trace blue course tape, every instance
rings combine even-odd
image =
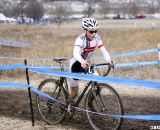
[[[117,54],[110,55],[112,56],[110,57],[118,57],[131,56],[140,55],[149,53],[158,52],[159,49],[157,48],[149,50],[138,51],[134,52],[127,53]],[[103,57],[101,56],[97,56],[92,59],[103,59]]]
[[[115,67],[119,68],[124,67],[134,67],[146,65],[151,65],[160,64],[160,61],[152,61],[150,62],[135,62],[127,63],[123,63],[115,64]],[[106,68],[109,66],[107,65],[103,65],[101,66],[97,66],[94,68]]]
[[[82,111],[91,113],[103,116],[108,116],[116,118],[121,118],[132,119],[136,120],[134,119],[139,120],[160,120],[160,115],[115,115],[102,113],[90,111],[91,110],[87,110],[80,108],[76,107],[72,107],[74,108],[78,110],[78,111]]]
[[[14,57],[10,57],[0,56],[0,59],[6,59],[19,60],[36,60],[41,61],[39,60],[44,61],[54,61],[54,58],[28,58],[18,57],[20,58]],[[55,59],[57,59],[56,57]]]
[[[133,67],[147,65],[151,65],[160,64],[160,61],[153,61],[151,62],[137,62],[127,63],[123,63],[115,64],[115,67]]]
[[[133,67],[147,65],[160,64],[160,61],[154,61],[150,62],[139,62],[125,63],[115,64],[115,67],[120,67],[118,68],[123,67],[128,67],[126,66],[130,67],[128,66]],[[0,66],[0,70],[4,70],[19,69],[25,69],[27,66],[23,64],[14,64],[12,65],[2,65]],[[58,66],[30,66],[30,68],[31,68],[35,69],[33,68],[39,69],[37,68],[42,69],[59,69],[62,67]],[[106,65],[101,66],[95,67],[98,68],[105,68],[109,66]],[[64,66],[63,68],[65,69],[69,69],[69,66]]]
[[[160,61],[152,61],[150,62],[137,62],[127,63],[123,63],[115,64],[115,67],[119,68],[122,67],[134,67],[138,66],[149,65],[160,64]],[[32,66],[34,67],[29,67],[32,68],[47,69],[59,69],[62,67],[58,66]],[[96,68],[105,68],[109,66],[107,65],[104,65],[95,67]],[[63,66],[64,69],[69,69],[69,66]]]
[[[65,106],[67,104],[64,104],[58,100],[53,97],[52,97],[37,89],[31,86],[30,85],[31,90],[36,93],[43,97],[50,99],[53,101]],[[73,108],[77,109],[78,111],[89,112],[95,114],[103,115],[108,116],[113,116],[109,114],[105,114],[91,111],[87,110],[77,107],[71,106]]]
[[[156,49],[147,50],[132,52],[128,53],[116,54],[111,55],[111,57],[118,57],[131,56],[144,54],[156,52],[160,51],[160,48],[154,48]],[[7,57],[1,56],[0,58],[3,59],[8,59],[23,60],[25,59],[30,60],[53,60],[53,58],[21,58],[11,57]],[[103,57],[101,56],[96,56],[92,59],[103,59]]]
[[[23,64],[15,64],[11,65],[0,65],[0,70],[6,70],[19,69],[25,69],[27,66]],[[30,66],[30,68],[34,68],[45,69],[59,69],[62,67],[58,66]],[[68,66],[64,66],[64,69],[68,69],[70,67]]]
[[[160,115],[112,115],[113,117],[118,118],[122,117],[123,118],[131,119],[144,120],[160,120]]]
[[[37,89],[31,86],[30,85],[31,90],[36,93],[43,97],[50,99],[53,101],[54,101],[62,105],[66,105],[64,104],[58,100],[53,97],[52,97]],[[89,112],[95,114],[104,115],[107,116],[105,115],[109,116],[113,116],[109,114],[105,114],[96,112],[90,111],[77,107],[71,106],[73,108],[77,109],[79,111]]]
[[[19,88],[28,87],[28,84],[24,83],[14,83],[4,82],[0,82],[0,88]]]
[[[160,82],[149,81],[141,80],[127,79],[123,78],[109,77],[97,76],[89,74],[81,74],[75,73],[65,72],[53,70],[38,69],[34,68],[33,70],[33,68],[29,68],[29,71],[35,72],[43,74],[53,75],[54,76],[58,76],[72,78],[80,79],[90,81],[95,81],[104,83],[108,83],[119,84],[126,85],[141,86],[145,87],[160,88]]]
[[[26,67],[26,65],[22,64],[15,64],[11,65],[2,65],[0,66],[0,70],[5,70],[18,69],[25,69]]]
[[[24,58],[20,57],[22,58],[13,57],[9,57],[1,56],[0,58],[3,59],[8,59],[21,60],[26,60],[24,59],[29,60],[49,60],[50,61],[54,59],[52,58]]]
[[[60,101],[50,96],[39,90],[31,86],[29,86],[32,91],[44,97],[52,100],[60,104],[62,104]]]
[[[61,69],[61,67],[59,66],[30,66],[30,68],[34,68],[45,69]],[[69,69],[69,66],[63,66],[64,69]]]
[[[78,107],[70,106],[73,108],[74,108],[79,111],[88,112],[99,115],[104,116],[108,116],[116,118],[125,118],[130,119],[145,120],[160,120],[160,115],[115,115],[103,113],[95,112],[88,110],[83,109]],[[30,85],[31,90],[36,93],[39,94],[39,95],[52,100],[60,104],[64,105],[66,105],[62,103],[58,100],[53,97],[50,96],[46,94],[39,90],[38,90],[35,88],[31,86]]]
[[[158,52],[158,48],[154,48],[156,49],[147,50],[139,51],[128,53],[118,54],[114,54],[111,56],[116,57],[130,56],[138,55],[145,54],[149,53]]]

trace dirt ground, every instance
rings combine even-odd
[[[0,92],[0,105],[1,103],[0,110],[0,129],[3,130],[55,130],[53,129],[60,130],[79,130],[83,129],[86,130],[90,130],[91,128],[84,113],[78,112],[76,112],[76,113],[72,120],[66,120],[62,123],[57,125],[48,125],[44,122],[41,119],[37,111],[36,105],[35,102],[35,95],[36,94],[32,93],[33,98],[34,112],[35,122],[35,126],[32,126],[31,119],[29,103],[28,96],[28,91],[25,89],[1,89]],[[159,102],[160,98],[160,92],[156,91],[159,89],[143,88],[131,87],[125,86],[121,86],[113,85],[115,89],[119,92],[120,96],[121,96],[124,107],[124,113],[127,114],[159,114],[160,112],[160,106]],[[121,130],[150,130],[150,126],[158,126],[160,123],[157,121],[132,120],[131,120],[125,119],[121,127]]]
[[[1,37],[9,39],[13,39],[21,41],[32,41],[34,44],[34,49],[25,49],[25,52],[23,49],[11,48],[1,48],[0,52],[2,56],[39,58],[37,57],[60,57],[64,56],[67,57],[71,56],[72,47],[73,47],[74,40],[81,31],[82,30],[76,29],[71,29],[60,27],[62,28],[42,27],[35,27],[17,26],[7,26],[1,25],[0,32]],[[84,113],[77,112],[72,120],[65,120],[62,124],[54,125],[48,125],[41,120],[40,116],[37,111],[35,100],[35,96],[33,93],[33,99],[35,122],[35,126],[32,126],[28,95],[27,91],[24,89],[4,89],[0,88],[0,130],[55,130],[83,130],[90,130],[91,128]],[[132,52],[136,50],[145,50],[153,48],[156,48],[159,41],[159,29],[126,29],[116,29],[104,30],[100,31],[100,35],[102,35],[102,39],[106,40],[105,46],[106,45],[111,54],[116,54],[128,52]],[[135,87],[121,86],[114,85],[114,87],[119,93],[123,103],[124,109],[124,114],[160,114],[160,106],[159,102],[160,98],[160,92],[158,89],[142,88]],[[137,67],[133,70],[129,68],[125,68],[117,72],[117,69],[112,75],[115,77],[122,77],[137,79],[147,79],[151,80],[157,78],[156,81],[160,81],[159,78],[160,68],[152,66],[150,68],[146,67],[141,68]],[[126,119],[122,122],[121,130],[150,130],[150,126],[159,126],[160,124],[158,121],[130,120]],[[138,57],[140,56],[125,58],[115,58],[116,63],[121,63],[128,62],[157,60],[157,54]],[[5,77],[0,77],[0,80],[4,81],[9,82],[9,78],[7,77],[9,74],[11,82],[14,78],[19,78],[14,81],[17,82],[23,78],[25,74],[20,74],[20,72],[14,73],[5,74],[5,72],[0,71],[0,73]],[[36,65],[53,65],[53,63],[33,61],[32,60],[28,63],[33,66]],[[9,63],[13,64],[15,62],[8,60],[1,60],[1,64],[9,64]],[[34,80],[31,84],[33,84],[33,86],[37,86],[37,81]],[[19,61],[18,64],[23,62]],[[35,76],[34,79],[38,79]],[[74,25],[70,24],[72,27]],[[56,45],[61,45],[59,47]],[[68,26],[68,22],[66,25]],[[54,44],[50,44],[54,42]]]

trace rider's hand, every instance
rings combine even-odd
[[[86,70],[87,70],[90,63],[88,61],[84,60],[81,64],[81,67],[85,69]]]
[[[109,63],[109,66],[114,68],[115,62],[111,60]]]

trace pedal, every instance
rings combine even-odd
[[[67,108],[68,109],[66,109],[70,116],[71,115],[72,115],[71,109],[72,111],[71,106],[71,104],[69,104]]]
[[[74,106],[75,102],[74,103],[74,99],[69,98],[67,101],[68,106],[67,104],[66,109],[66,110],[70,116],[73,115],[74,111],[75,110],[71,107]]]
[[[104,107],[103,106],[102,111],[105,111],[107,109]]]

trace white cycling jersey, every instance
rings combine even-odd
[[[104,55],[104,60],[105,58],[107,62],[108,61],[110,60],[110,56],[108,52],[106,50],[102,42],[100,37],[98,37],[100,36],[96,34],[95,38],[92,40],[91,41],[87,39],[88,38],[84,35],[86,34],[81,34],[83,35],[78,36],[75,42],[74,48],[73,51],[73,56],[70,60],[70,66],[71,66],[77,61],[78,61],[82,64],[83,61],[86,60],[90,60],[93,54],[93,51],[97,48],[99,48],[102,53],[103,57]]]

